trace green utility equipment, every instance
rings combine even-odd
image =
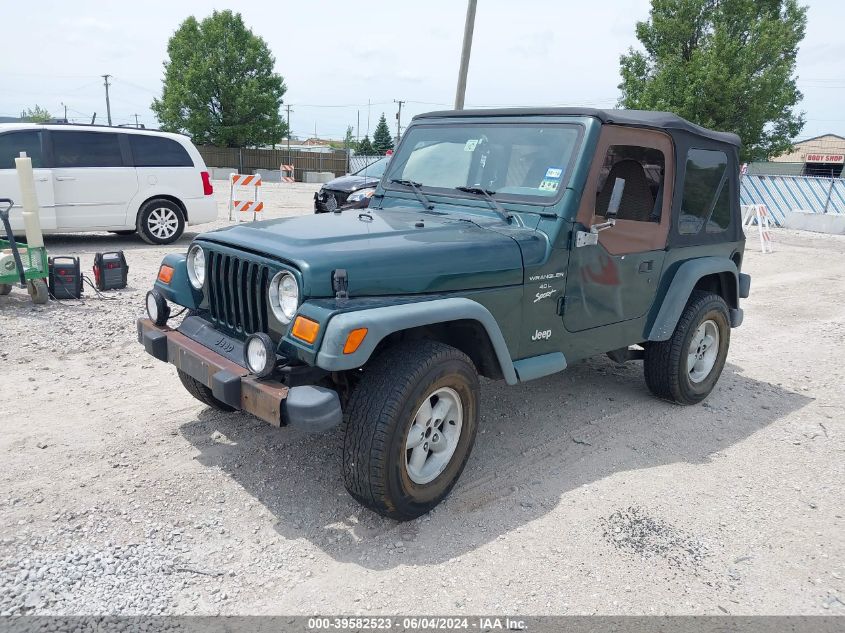
[[[6,295],[10,293],[13,285],[19,283],[21,288],[27,288],[33,303],[40,304],[47,303],[49,297],[46,279],[48,275],[48,257],[45,247],[29,247],[28,245],[16,242],[9,219],[9,213],[14,204],[13,200],[6,198],[0,198],[0,218],[5,229],[7,239],[0,239],[0,295]]]

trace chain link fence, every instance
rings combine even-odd
[[[353,155],[349,157],[349,173],[353,173],[360,170],[369,165],[383,158],[383,155]]]

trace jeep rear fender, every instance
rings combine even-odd
[[[476,321],[483,327],[488,336],[503,376],[508,384],[516,384],[518,380],[512,359],[503,336],[494,317],[483,305],[466,298],[445,298],[416,303],[379,307],[346,312],[333,316],[328,323],[316,361],[317,366],[328,371],[343,371],[362,367],[368,361],[380,342],[393,333],[431,325],[462,321]],[[349,333],[358,328],[367,328],[368,332],[357,350],[350,354],[344,354],[343,349]]]
[[[652,325],[647,332],[647,341],[664,341],[670,338],[693,291],[697,285],[716,291],[723,297],[729,306],[732,325],[737,327],[742,319],[742,312],[739,308],[739,275],[736,265],[731,259],[720,257],[701,257],[682,263],[676,272],[665,295]],[[717,281],[724,275],[729,275],[730,284]]]

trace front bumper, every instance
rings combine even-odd
[[[316,214],[353,209],[363,209],[368,207],[371,198],[366,198],[352,202],[347,202],[346,199],[353,192],[340,192],[332,191],[325,194],[321,197],[319,192],[315,192],[314,197],[314,208]],[[333,203],[328,201],[332,199]]]
[[[338,425],[342,418],[340,401],[336,392],[327,388],[309,385],[290,387],[280,382],[259,379],[242,366],[196,341],[177,330],[164,326],[156,326],[150,319],[139,319],[137,323],[138,339],[147,352],[159,360],[170,363],[211,389],[215,398],[236,409],[248,412],[276,427],[286,425],[310,432],[325,431]]]

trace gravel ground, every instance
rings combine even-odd
[[[0,614],[311,614],[315,613],[738,614],[845,614],[843,519],[845,276],[845,238],[776,230],[776,253],[762,256],[751,239],[745,268],[754,277],[744,326],[734,331],[728,365],[715,392],[702,406],[680,408],[649,397],[638,362],[619,367],[600,357],[561,373],[516,387],[485,381],[478,441],[462,478],[449,499],[428,516],[400,525],[360,508],[345,492],[338,469],[338,434],[312,436],[275,429],[245,414],[219,414],[194,401],[179,384],[173,367],[154,361],[136,344],[134,323],[163,254],[186,246],[197,230],[225,224],[226,183],[217,183],[221,221],[193,229],[175,247],[159,248],[105,234],[48,237],[51,254],[79,254],[89,272],[94,251],[123,248],[130,264],[129,288],[97,298],[34,306],[20,289],[0,299],[0,365],[4,369],[0,410]],[[265,186],[268,217],[309,213],[313,185]]]

